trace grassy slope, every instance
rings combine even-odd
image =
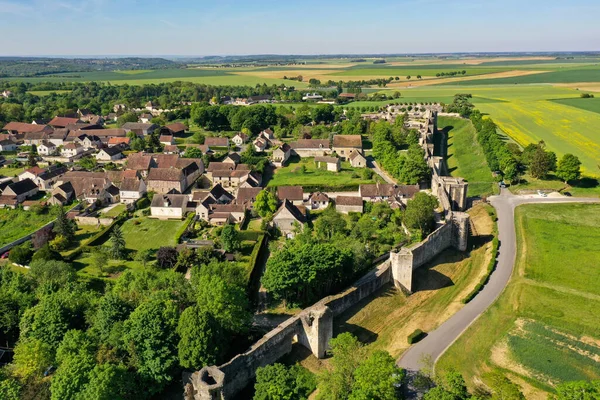
[[[447,162],[450,174],[453,176],[465,178],[469,183],[469,196],[485,196],[494,193],[495,183],[484,156],[483,151],[477,142],[475,130],[471,122],[467,120],[456,118],[440,117],[438,121],[438,127],[442,130],[447,130],[448,134],[448,155]]]
[[[588,367],[589,361],[556,344],[550,353],[548,340],[541,335],[535,335],[533,327],[540,324],[548,326],[556,332],[563,332],[572,336],[565,341],[576,347],[584,347],[578,340],[581,336],[589,337],[588,342],[599,344],[600,326],[596,323],[600,317],[600,297],[598,293],[597,283],[600,278],[600,257],[595,250],[600,239],[600,205],[529,205],[520,207],[516,213],[518,241],[517,265],[510,284],[497,302],[472,325],[438,362],[437,369],[442,372],[454,368],[463,373],[471,386],[484,373],[493,369],[502,369],[523,386],[532,398],[540,398],[540,391],[552,390],[546,382],[562,380],[565,370],[571,371],[570,377],[594,379],[600,379],[600,370]],[[497,349],[505,347],[508,341],[508,356],[499,357]],[[520,330],[516,325],[526,321],[521,334],[514,334]]]
[[[0,246],[3,246],[32,232],[54,219],[54,216],[47,212],[43,214],[39,215],[29,211],[25,211],[17,209],[13,210],[9,209],[0,209]]]
[[[135,218],[126,221],[122,227],[123,234],[126,242],[126,248],[139,251],[149,249],[157,250],[160,246],[175,246],[175,236],[177,232],[185,223],[185,221],[164,221],[147,218]],[[137,220],[141,223],[138,225],[134,224]]]
[[[574,107],[579,109],[593,112],[600,113],[600,98],[593,98],[589,99],[581,98],[571,98],[569,99],[558,99],[552,100],[553,102],[564,105]]]

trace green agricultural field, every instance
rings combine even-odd
[[[391,77],[399,76],[402,81],[406,81],[406,77],[410,75],[414,80],[419,75],[431,77],[439,73],[446,73],[465,70],[466,75],[458,75],[458,77],[480,75],[508,71],[512,68],[492,67],[477,67],[461,64],[450,64],[446,65],[396,66],[381,67],[383,66],[369,67],[352,67],[339,72],[328,74],[337,77],[354,77],[361,80],[361,77]]]
[[[22,237],[35,231],[54,219],[54,217],[49,210],[39,215],[29,211],[25,211],[21,209],[0,209],[0,246],[3,246],[12,242]]]
[[[374,174],[372,178],[368,178],[362,175],[370,170],[351,168],[348,162],[343,162],[341,171],[336,173],[327,171],[323,168],[317,168],[313,158],[307,158],[301,159],[295,158],[285,167],[276,169],[275,174],[268,184],[269,187],[286,186],[292,186],[297,185],[318,190],[339,190],[343,191],[354,190],[358,190],[359,184],[367,184],[374,183],[380,180],[379,176]]]
[[[563,204],[559,205],[528,205],[519,207],[516,212],[518,253],[516,268],[510,283],[499,299],[439,360],[437,370],[444,371],[454,368],[463,373],[472,387],[479,378],[485,379],[485,372],[496,369],[505,372],[525,388],[526,396],[552,391],[553,386],[563,381],[600,379],[600,371],[597,358],[600,354],[600,286],[600,253],[596,250],[600,239],[600,205]]]
[[[594,65],[592,66],[578,67],[562,70],[555,70],[547,73],[501,78],[485,79],[469,81],[468,84],[473,85],[483,86],[499,84],[532,84],[555,83],[567,83],[590,82],[600,82],[600,66]],[[446,83],[446,85],[461,85],[462,82]]]
[[[448,136],[447,164],[449,172],[452,176],[462,177],[469,182],[468,194],[470,197],[479,196],[486,196],[494,193],[496,185],[491,172],[488,166],[482,149],[477,142],[475,129],[470,121],[458,118],[440,117],[438,121],[438,128],[447,132]]]
[[[71,90],[49,90],[47,91],[30,91],[27,93],[37,96],[42,97],[47,96],[54,93],[59,94],[71,93]]]
[[[582,110],[594,112],[600,114],[600,97],[596,98],[579,98],[559,99],[551,100],[554,102],[559,104],[577,108]]]

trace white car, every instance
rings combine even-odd
[[[537,192],[539,196],[543,197],[547,197],[547,194],[541,191],[541,190],[537,190],[539,191]]]

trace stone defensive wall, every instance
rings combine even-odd
[[[434,156],[433,136],[437,129],[437,110],[428,109],[424,112],[410,114],[411,126],[418,126],[421,134],[420,143],[424,150],[427,161],[432,170],[431,192],[438,198],[442,212],[436,229],[429,236],[419,243],[389,254],[389,258],[369,272],[343,293],[327,297],[295,316],[290,318],[265,335],[244,353],[238,355],[223,365],[206,367],[191,374],[184,374],[185,400],[230,400],[253,380],[257,369],[273,363],[291,351],[294,343],[298,343],[311,350],[315,357],[324,358],[328,345],[333,333],[333,319],[390,283],[408,293],[412,293],[413,271],[431,261],[445,249],[453,247],[461,251],[466,251],[469,232],[469,215],[463,212],[466,208],[468,184],[462,179],[445,176],[445,166],[443,158]]]

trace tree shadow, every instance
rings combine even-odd
[[[599,180],[595,178],[587,177],[582,177],[582,178],[575,182],[573,186],[579,188],[594,188],[599,186],[600,184]]]
[[[448,174],[451,175],[452,173],[453,172],[459,168],[457,167],[451,167],[453,168],[448,168]],[[450,158],[450,157],[451,156],[447,157]]]
[[[335,325],[337,329],[340,333],[343,332],[348,332],[352,334],[357,337],[360,342],[364,344],[370,344],[375,342],[378,338],[378,334],[358,325],[352,324],[345,322],[340,323]]]

